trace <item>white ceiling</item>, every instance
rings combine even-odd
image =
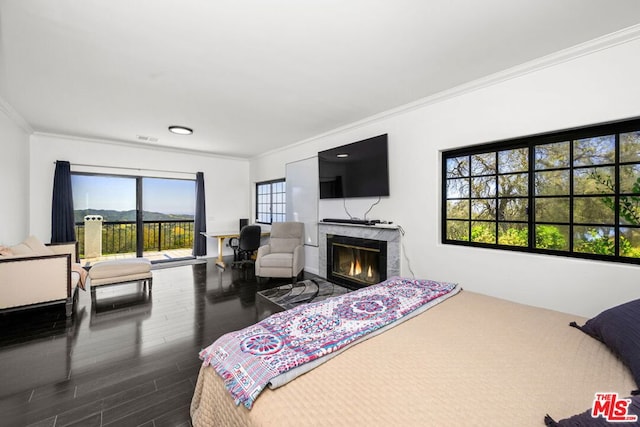
[[[640,0],[318,0],[0,0],[0,101],[34,131],[145,144],[137,136],[157,138],[156,145],[248,158],[309,138],[402,105],[639,23]],[[172,136],[166,128],[174,123],[194,128],[192,136]]]

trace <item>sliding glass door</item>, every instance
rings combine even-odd
[[[136,204],[137,184],[135,178],[118,176],[96,175],[72,174],[72,185],[76,231],[81,259],[98,260],[110,255],[136,253],[137,243],[137,223],[136,219],[137,209]]]
[[[102,175],[73,173],[72,178],[76,231],[78,238],[81,258],[89,262],[115,258],[146,256],[153,261],[160,261],[191,256],[191,249],[193,245],[193,227],[195,207],[195,180],[189,180],[127,176]]]
[[[195,181],[144,177],[142,181],[142,203],[143,237],[144,241],[143,256],[150,257],[158,254],[167,259],[179,258],[185,256],[184,248],[193,248],[195,204]]]

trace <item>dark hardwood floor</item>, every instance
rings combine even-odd
[[[96,304],[92,306],[90,292],[81,291],[71,320],[65,319],[64,305],[0,314],[0,425],[15,426],[190,426],[189,407],[200,365],[198,352],[224,333],[247,326],[257,321],[255,298],[257,290],[286,283],[272,280],[259,286],[250,272],[228,268],[224,271],[215,266],[215,259],[204,263],[166,268],[154,268],[153,288],[151,297],[137,282],[97,289]]]

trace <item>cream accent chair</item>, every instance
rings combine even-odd
[[[297,278],[301,273],[304,267],[305,262],[304,247],[304,224],[300,222],[285,222],[281,223],[273,223],[271,227],[270,238],[269,244],[259,247],[255,264],[255,273],[258,278],[280,277],[291,278],[295,282]]]

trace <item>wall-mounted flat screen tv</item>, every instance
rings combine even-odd
[[[389,196],[388,147],[388,134],[384,134],[324,151],[318,152],[319,172],[320,199]]]

